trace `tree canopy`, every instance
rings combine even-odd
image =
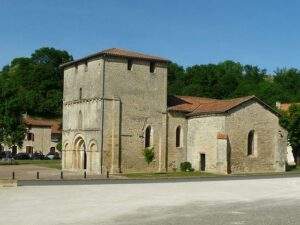
[[[16,145],[21,145],[26,131],[22,121],[22,114],[27,113],[34,116],[51,117],[60,117],[62,113],[63,79],[62,73],[59,69],[59,65],[73,59],[71,55],[68,52],[59,50],[52,48],[40,48],[33,53],[30,57],[15,58],[9,65],[4,67],[0,73],[0,141],[3,142],[9,146]]]
[[[287,112],[282,112],[282,116],[280,121],[282,126],[288,131],[288,136],[289,142],[293,149],[294,158],[300,163],[300,105],[292,104]]]
[[[229,61],[225,61],[218,64],[196,65],[190,67],[184,68],[176,64],[169,64],[168,83],[168,93],[178,95],[188,95],[206,97],[221,99],[225,99],[250,95],[255,95],[267,103],[273,106],[275,105],[276,101],[287,102],[293,102],[300,101],[300,71],[296,69],[282,69],[275,71],[275,75],[268,75],[265,70],[253,65],[243,65],[237,62]]]

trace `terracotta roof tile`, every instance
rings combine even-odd
[[[30,116],[26,116],[25,118],[24,116],[24,123],[28,126],[48,127],[51,127],[51,132],[54,133],[61,133],[61,122],[58,120],[52,119],[39,118],[35,118]]]
[[[183,96],[172,96],[169,100],[168,105],[168,109],[171,111],[180,111],[189,113],[189,115],[201,113],[220,113],[225,112],[230,109],[254,97],[250,96],[239,98],[227,100],[222,100],[206,98],[199,97]]]
[[[170,62],[169,60],[161,57],[149,55],[137,52],[119,48],[111,48],[109,49],[103,50],[99,52],[92,54],[80,59],[65,63],[60,66],[61,68],[73,65],[73,64],[77,63],[93,58],[101,56],[111,56],[136,59],[148,60],[150,61],[163,62],[167,63]]]
[[[254,96],[249,96],[238,98],[227,100],[222,100],[206,98],[199,97],[185,96],[169,96],[168,101],[168,111],[174,111],[186,113],[187,116],[193,116],[203,114],[214,114],[224,113],[249,100],[254,99],[265,106],[267,108],[274,113],[279,114],[275,110]]]

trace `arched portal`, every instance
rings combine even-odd
[[[73,156],[73,169],[78,170],[82,169],[86,169],[86,163],[87,159],[86,150],[86,146],[84,140],[80,135],[79,137],[77,137],[74,143],[74,148],[75,150]]]

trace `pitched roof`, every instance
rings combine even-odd
[[[24,120],[25,125],[29,126],[46,127],[50,127],[51,129],[51,133],[61,133],[61,122],[58,120],[53,119],[37,118],[32,117],[27,115],[28,116],[25,116],[23,120]]]
[[[68,62],[61,65],[59,66],[62,68],[84,61],[101,56],[110,56],[126,58],[139,59],[152,61],[159,62],[164,62],[166,63],[171,62],[167,59],[156,56],[149,55],[137,52],[124,49],[116,48],[109,48],[111,49],[106,49],[101,51],[87,56],[80,59]]]
[[[168,99],[168,111],[172,111],[181,112],[186,114],[186,116],[194,116],[204,114],[219,114],[227,112],[232,109],[252,99],[255,100],[274,113],[278,115],[278,112],[256,97],[254,96],[248,96],[244,97],[225,100],[214,99],[198,97],[186,96],[170,96]]]

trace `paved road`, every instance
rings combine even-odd
[[[262,179],[216,181],[161,183],[147,183],[91,185],[26,186],[14,188],[0,188],[0,209],[1,215],[0,224],[19,225],[61,225],[66,224],[77,225],[136,225],[144,224],[149,225],[175,225],[192,224],[231,225],[235,224],[258,225],[300,225],[300,177],[291,177],[290,178]]]

